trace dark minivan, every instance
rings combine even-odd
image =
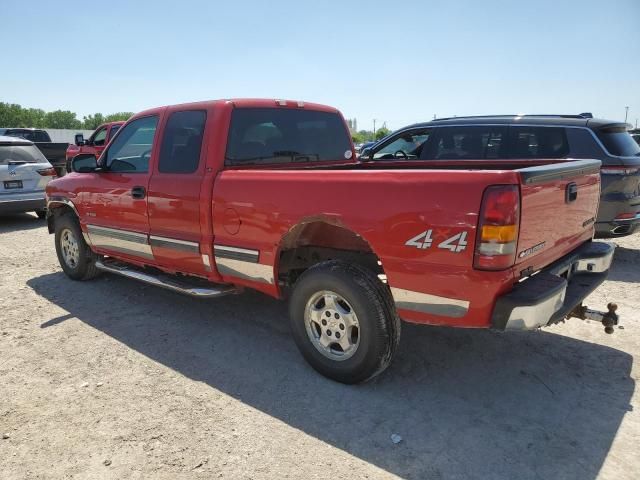
[[[486,160],[503,159],[511,165],[524,164],[532,159],[583,158],[602,160],[601,177],[601,201],[596,224],[596,237],[624,236],[632,233],[640,223],[640,147],[628,132],[626,123],[592,118],[591,114],[575,115],[507,115],[445,118],[408,126],[399,130],[362,152],[360,160],[368,164],[391,163],[399,168],[409,168],[423,162],[433,168],[439,160],[446,160],[451,169],[451,160],[459,160],[459,166],[463,168],[471,162]]]

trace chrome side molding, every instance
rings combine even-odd
[[[210,298],[239,293],[238,289],[230,285],[223,285],[215,286],[212,284],[210,288],[194,286],[163,274],[159,275],[155,275],[132,268],[120,263],[98,260],[95,265],[100,270],[130,278],[152,285],[182,293],[190,296],[204,298]]]

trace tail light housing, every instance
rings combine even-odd
[[[57,173],[54,167],[47,167],[49,168],[39,169],[36,172],[42,176],[57,176]]]
[[[477,230],[476,247],[474,258],[474,268],[484,270],[502,270],[513,266],[515,262],[520,220],[520,194],[518,185],[496,185],[489,187],[484,191]]]

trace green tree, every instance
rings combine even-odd
[[[375,138],[375,140],[379,140],[381,139],[390,133],[392,132],[384,126],[376,131]]]
[[[83,129],[94,130],[101,124],[105,123],[105,119],[102,113],[97,113],[93,115],[83,116]]]
[[[105,116],[104,120],[105,122],[124,121],[128,120],[135,113],[131,112],[118,112],[116,113],[110,114]]]
[[[81,122],[76,118],[76,114],[70,111],[57,110],[52,112],[47,112],[45,115],[44,122],[46,128],[65,129],[77,129],[82,126]]]

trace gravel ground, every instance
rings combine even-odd
[[[350,387],[331,382],[315,373],[300,357],[289,334],[285,304],[253,292],[210,301],[196,300],[110,275],[85,283],[72,282],[62,274],[44,222],[28,214],[0,218],[0,479],[35,478],[207,478],[389,478],[444,479],[490,478],[519,479],[636,479],[640,477],[638,394],[639,326],[640,235],[620,240],[611,277],[586,303],[600,309],[610,300],[619,303],[624,328],[606,336],[601,326],[574,320],[539,332],[508,334],[404,325],[400,351],[389,371],[368,384]],[[403,439],[396,445],[390,438],[394,433]]]

